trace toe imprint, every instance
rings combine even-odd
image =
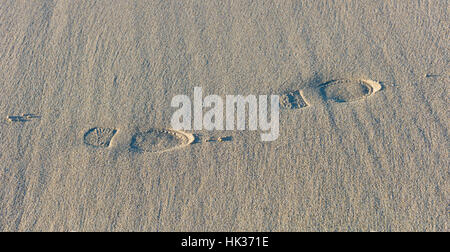
[[[102,148],[108,148],[114,136],[117,132],[117,130],[116,129],[106,128],[93,128],[88,131],[84,136],[84,140],[85,144],[93,147]]]
[[[291,109],[299,109],[304,108],[309,106],[308,102],[306,100],[303,95],[303,92],[300,90],[295,90],[297,91],[292,91],[281,95],[280,100],[280,105],[282,108]]]

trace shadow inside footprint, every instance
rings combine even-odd
[[[372,95],[382,89],[382,85],[377,82],[369,80],[335,80],[323,84],[319,86],[322,97],[326,100],[331,100],[342,103],[345,102],[350,102],[359,100]]]
[[[117,130],[116,129],[104,128],[93,128],[91,129],[85,133],[84,137],[84,141],[86,145],[93,147],[100,148],[108,148],[114,136],[117,132]]]
[[[299,109],[307,107],[309,105],[305,99],[304,99],[302,91],[298,90],[294,91],[293,91],[285,93],[280,96],[280,106],[281,108],[290,109]]]
[[[180,148],[191,144],[195,142],[195,136],[191,134],[186,133],[179,131],[164,129],[152,129],[143,133],[136,133],[133,137],[129,148],[133,151],[139,152],[160,153]]]

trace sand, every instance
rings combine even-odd
[[[449,213],[448,158],[449,8],[448,1],[120,1],[5,1],[0,2],[0,231],[447,231]],[[169,106],[173,96],[183,94],[191,96],[194,87],[202,87],[204,94],[227,95],[283,95],[280,118],[280,137],[274,142],[262,142],[257,131],[213,131],[175,132],[170,129],[170,120],[174,109]]]

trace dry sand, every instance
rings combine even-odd
[[[124,1],[24,1],[2,0],[0,6],[0,231],[447,231],[449,212],[448,161],[449,5],[448,1]],[[282,103],[279,140],[263,143],[256,132],[191,132],[196,136],[168,130],[173,109],[169,106],[172,97],[179,94],[191,95],[195,86],[202,87],[205,94],[286,94]]]

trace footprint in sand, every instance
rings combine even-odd
[[[297,91],[293,91],[285,93],[280,96],[280,107],[287,109],[301,109],[309,106],[309,104],[304,97],[303,92],[302,90],[295,90]]]
[[[152,129],[148,131],[136,133],[133,137],[130,145],[130,149],[137,152],[160,153],[170,151],[184,147],[190,145],[196,141],[195,135],[180,131],[167,129]]]
[[[84,141],[86,145],[93,147],[100,148],[108,148],[113,138],[117,132],[117,130],[116,129],[108,128],[93,128],[91,129],[85,133],[84,137]]]
[[[365,80],[362,79],[358,80],[336,80],[325,83],[319,86],[320,92],[322,96],[326,101],[330,100],[341,103],[346,102],[351,102],[359,100],[372,95],[382,89],[381,84],[375,81],[369,80]]]

